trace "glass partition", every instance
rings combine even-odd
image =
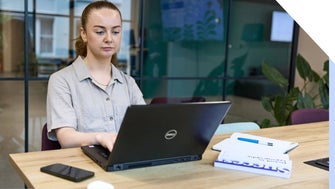
[[[0,81],[0,118],[1,122],[0,127],[0,170],[1,168],[0,177],[0,188],[20,188],[24,186],[22,181],[17,174],[14,169],[10,164],[8,160],[8,154],[22,152],[24,151],[25,136],[24,117],[24,82],[20,81]]]
[[[238,101],[246,102],[246,106],[239,106],[237,111],[233,113],[242,120],[255,121],[261,121],[265,118],[271,118],[269,114],[263,109],[260,101],[262,97],[276,94],[281,90],[263,75],[261,67],[263,63],[273,64],[289,80],[293,30],[293,21],[275,1],[264,2],[260,1],[232,0],[217,1],[213,0],[203,1],[181,0],[176,1],[162,0],[158,1],[152,0],[146,0],[144,8],[144,15],[145,21],[144,25],[143,68],[143,80],[141,84],[141,88],[146,98],[152,98],[156,96],[204,96],[208,99],[230,99],[234,105]],[[249,104],[257,104],[258,115],[247,108]],[[278,22],[287,27],[277,28]],[[275,33],[277,38],[272,37]]]

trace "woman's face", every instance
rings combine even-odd
[[[106,8],[100,9],[94,9],[89,13],[85,28],[81,28],[81,36],[83,40],[87,43],[87,56],[93,56],[97,59],[102,59],[111,58],[113,54],[117,53],[120,47],[121,39],[122,35],[121,18],[118,11]]]

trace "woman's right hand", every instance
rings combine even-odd
[[[98,133],[96,136],[96,141],[101,145],[106,148],[111,152],[113,148],[117,135],[117,133]]]

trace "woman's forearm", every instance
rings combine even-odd
[[[86,133],[78,132],[72,128],[68,128],[64,127],[65,128],[60,128],[56,130],[57,139],[62,147],[63,148],[79,147],[82,146],[98,144],[98,142],[96,138],[96,135],[99,133]]]
[[[61,144],[62,148],[67,148],[84,146],[91,145],[99,144],[112,151],[117,135],[117,133],[108,133],[104,132],[96,133],[98,132],[88,133],[79,132],[71,128],[63,127],[65,128],[60,128],[56,130],[56,134],[59,142]]]

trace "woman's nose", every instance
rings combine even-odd
[[[111,43],[113,40],[112,34],[110,32],[106,32],[105,39],[106,44],[107,43]]]

